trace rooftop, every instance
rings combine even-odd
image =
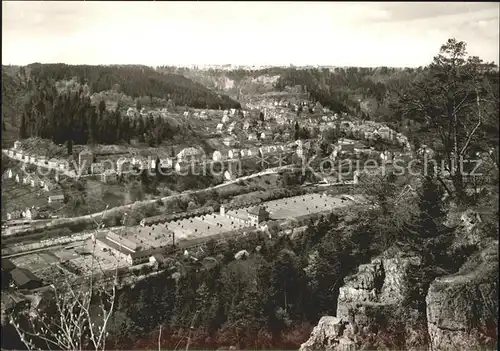
[[[2,258],[1,261],[1,267],[2,271],[9,272],[16,268],[16,266],[12,261],[8,259]]]
[[[11,271],[12,280],[13,279],[17,286],[22,286],[32,281],[36,281],[38,282],[42,280],[36,276],[30,271],[26,269],[22,268],[16,268]]]
[[[248,214],[257,215],[257,216],[262,214],[266,214],[268,213],[266,209],[262,206],[258,206],[251,208],[248,212]]]

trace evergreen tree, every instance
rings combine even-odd
[[[441,187],[436,182],[432,175],[427,175],[424,180],[420,194],[419,205],[420,212],[419,217],[419,227],[421,235],[425,237],[434,237],[438,235],[440,228],[440,224],[443,218],[444,214],[442,203],[442,199],[443,193]]]
[[[27,138],[26,121],[26,113],[23,113],[21,116],[20,128],[19,135],[20,139],[24,139]]]
[[[297,140],[299,139],[300,135],[300,127],[298,123],[298,121],[295,122],[294,131],[294,139]]]

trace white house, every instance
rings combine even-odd
[[[236,174],[229,172],[231,171],[226,170],[224,173],[224,178],[229,181],[232,180],[233,180],[237,178]]]
[[[12,179],[14,176],[14,171],[13,173],[12,169],[9,169],[7,172],[7,177],[8,179]]]
[[[19,141],[15,141],[14,144],[14,149],[19,150],[21,150],[22,146],[22,143]]]
[[[260,139],[263,140],[265,140],[267,136],[265,132],[262,132],[260,135]]]
[[[8,213],[7,214],[7,220],[13,220],[20,219],[22,216],[23,211],[19,210],[13,210],[12,212]]]
[[[248,134],[248,139],[249,141],[256,140],[257,140],[257,136],[256,133],[252,133]]]
[[[212,154],[212,159],[215,161],[220,161],[227,158],[228,156],[228,150],[222,149],[224,150],[218,150],[214,151],[213,156]]]
[[[23,184],[30,184],[31,180],[31,176],[29,175],[25,175],[27,176],[23,176],[22,180]]]
[[[33,205],[31,208],[27,208],[24,212],[23,210],[23,217],[24,217],[31,220],[38,218],[38,212]]]
[[[248,151],[250,150],[246,149],[241,149],[240,152],[240,157],[247,157],[248,155]]]
[[[229,158],[234,159],[238,158],[240,155],[240,150],[238,149],[232,149],[230,150],[229,150],[228,154]]]
[[[15,180],[18,184],[19,182],[20,184],[21,178],[19,174],[16,174],[15,179]]]
[[[48,191],[47,192],[55,189],[56,187],[53,183],[49,181],[45,181],[45,183],[43,187],[44,191]]]
[[[127,116],[130,117],[134,117],[137,112],[137,109],[131,107],[131,108],[128,109],[126,113]]]
[[[389,140],[390,139],[392,135],[391,131],[393,131],[388,127],[384,126],[378,129],[378,133],[381,137],[381,138],[385,140]]]
[[[224,115],[221,120],[221,121],[223,124],[228,123],[230,119],[229,118],[227,115]]]
[[[221,123],[219,123],[216,128],[217,130],[217,132],[222,132],[222,131],[224,127],[225,126]]]
[[[243,125],[243,130],[246,131],[250,128],[250,123],[249,121],[245,121]]]
[[[60,204],[64,202],[64,195],[62,194],[58,195],[52,195],[48,197],[48,203],[51,204]]]
[[[39,178],[35,176],[33,176],[30,180],[30,185],[33,187],[38,187],[39,185]]]
[[[200,150],[191,146],[180,151],[177,155],[177,159],[180,160],[186,160],[202,158],[201,157],[204,153]]]
[[[58,168],[58,161],[54,159],[52,159],[48,161],[48,164],[49,168],[54,169]]]

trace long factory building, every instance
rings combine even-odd
[[[146,226],[139,226],[131,228],[120,228],[100,235],[94,239],[103,251],[107,251],[124,259],[131,265],[135,265],[148,262],[153,255],[167,253],[176,245],[204,238],[208,240],[227,232],[233,232],[244,229],[254,229],[262,226],[269,220],[280,220],[300,217],[306,215],[332,210],[339,207],[348,205],[351,201],[323,194],[309,194],[265,202],[259,206],[226,211],[225,207],[221,206],[219,213],[209,213],[199,216]]]

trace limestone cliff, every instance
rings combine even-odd
[[[390,250],[366,264],[360,265],[357,273],[345,279],[345,285],[340,288],[337,309],[337,317],[323,317],[313,331],[310,338],[301,347],[301,351],[324,350],[352,350],[357,349],[369,339],[374,339],[377,332],[376,328],[389,325],[392,320],[397,319],[394,312],[399,310],[409,289],[407,276],[410,269],[417,267],[421,264],[421,258],[415,255],[408,255],[396,250]]]
[[[359,349],[365,347],[372,349],[387,348],[421,349],[427,347],[433,350],[455,350],[497,348],[498,288],[498,241],[493,241],[471,257],[456,274],[438,277],[432,281],[426,295],[426,310],[412,310],[408,303],[415,271],[423,269],[420,256],[388,251],[368,264],[360,265],[357,273],[345,279],[345,284],[340,288],[336,316],[323,316],[317,325],[313,330],[310,337],[301,347],[300,351],[324,350],[339,351]]]
[[[498,240],[469,259],[457,274],[436,278],[430,287],[426,298],[428,329],[432,350],[465,349],[482,348],[496,344],[498,307]]]

